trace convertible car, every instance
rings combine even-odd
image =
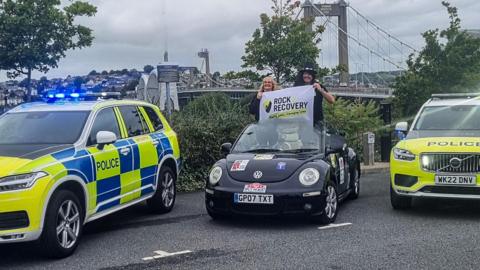
[[[220,160],[213,166],[206,184],[205,199],[207,212],[214,219],[227,217],[233,215],[301,215],[311,217],[316,223],[327,224],[334,222],[337,216],[340,202],[348,198],[355,199],[359,196],[360,186],[360,163],[354,150],[348,147],[343,137],[327,133],[323,127],[314,127],[310,124],[296,120],[273,119],[247,126],[240,135],[235,144],[225,143],[220,147],[226,158]]]

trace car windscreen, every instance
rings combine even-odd
[[[262,122],[248,126],[240,136],[231,152],[238,153],[250,152],[254,153],[283,152],[293,152],[297,153],[313,151],[319,151],[322,149],[322,143],[323,137],[321,131],[315,128],[309,123],[301,121],[273,120]]]
[[[89,113],[88,111],[44,111],[40,112],[32,112],[8,113],[0,117],[0,144],[8,145],[19,144],[72,144],[76,142],[80,136]]]
[[[425,107],[419,117],[414,127],[414,130],[453,130],[451,131],[460,130],[480,130],[480,106],[470,105],[463,105],[459,106],[447,106]]]

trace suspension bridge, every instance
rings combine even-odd
[[[335,68],[339,67],[340,73],[324,79],[329,82],[328,88],[338,96],[346,98],[355,98],[379,100],[387,99],[393,96],[393,91],[390,87],[396,77],[407,69],[407,61],[410,55],[418,53],[415,48],[372,20],[358,9],[341,0],[333,3],[314,3],[310,0],[304,0],[296,17],[309,19],[314,21],[310,29],[321,26],[325,29],[320,38],[319,46],[321,51],[318,61],[321,67]],[[184,82],[185,87],[177,87],[172,103],[182,105],[205,93],[216,92],[225,92],[235,100],[256,91],[228,84],[214,79],[210,73],[209,51],[204,49],[198,54],[203,60],[201,72],[205,66],[205,84],[200,88],[196,89],[191,87],[191,78]],[[147,97],[152,93],[158,93],[159,85],[149,83],[150,79],[146,78],[139,89]]]

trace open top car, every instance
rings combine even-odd
[[[327,224],[335,221],[338,211],[338,203],[346,198],[357,198],[360,190],[360,166],[355,152],[345,144],[345,140],[337,135],[327,135],[322,128],[314,128],[311,124],[296,120],[272,119],[247,126],[233,146],[229,143],[222,145],[222,151],[226,154],[226,158],[218,161],[213,167],[206,185],[206,208],[211,218],[220,218],[234,214],[255,215],[304,215],[309,216],[321,223]]]
[[[480,186],[478,182],[480,170],[480,94],[444,94],[442,95],[434,95],[420,110],[409,130],[406,122],[397,123],[396,129],[401,141],[393,148],[391,156],[391,203],[394,209],[404,209],[412,207],[412,197],[431,197],[473,199],[480,199]]]

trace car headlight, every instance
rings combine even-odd
[[[305,186],[311,186],[317,183],[320,177],[320,174],[318,170],[313,168],[309,168],[305,169],[300,173],[299,178],[300,183]]]
[[[217,166],[211,170],[211,171],[209,175],[209,182],[211,185],[215,185],[220,181],[223,171],[221,167]]]
[[[33,173],[25,174],[8,176],[6,177],[0,178],[0,192],[3,191],[12,191],[25,189],[29,188],[33,186],[37,180],[48,175],[47,173],[43,172],[35,172]]]
[[[394,158],[398,160],[407,161],[411,161],[415,160],[415,154],[414,154],[407,150],[398,148],[394,148],[393,150]]]

